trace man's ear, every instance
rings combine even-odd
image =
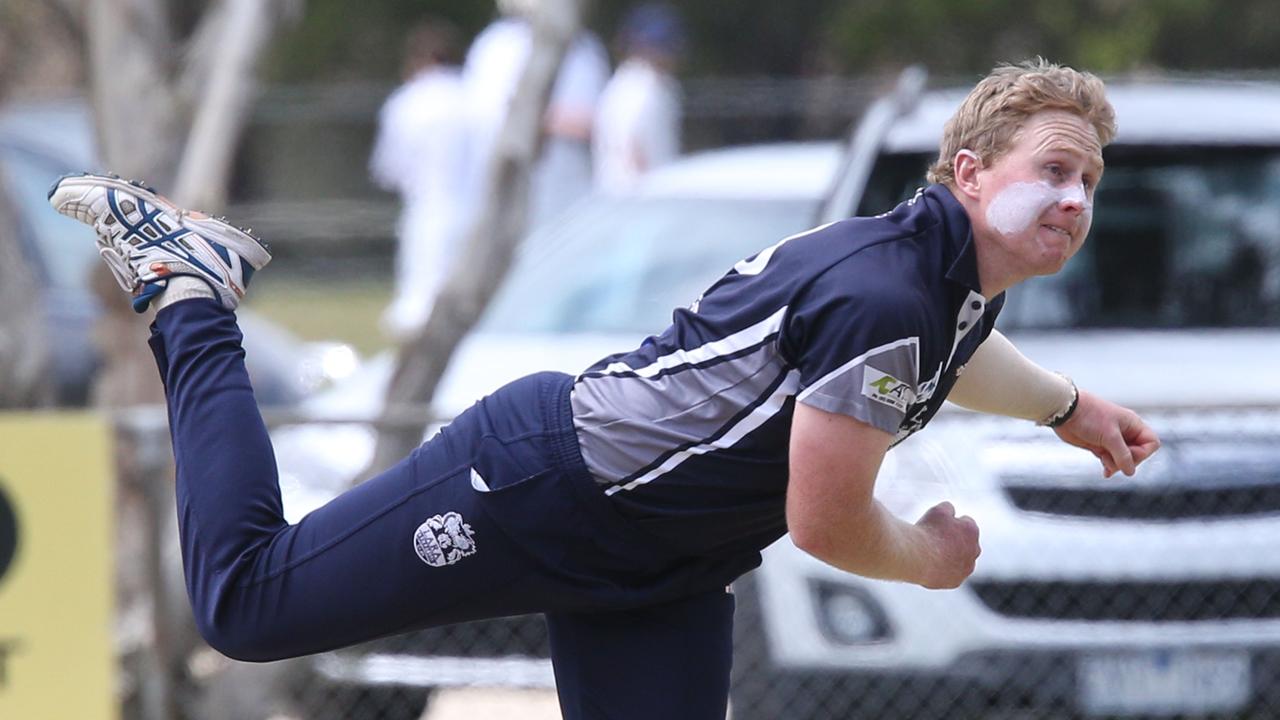
[[[983,162],[977,154],[968,149],[960,149],[953,159],[953,172],[955,179],[956,190],[975,200],[979,196],[980,182],[978,176],[979,171],[983,169]]]

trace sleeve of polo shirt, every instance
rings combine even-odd
[[[866,271],[848,260],[823,273],[792,302],[783,331],[783,350],[800,372],[800,389],[796,401],[825,411],[847,415],[890,433],[897,433],[918,388],[920,308],[909,288],[896,287],[886,275],[867,277]]]

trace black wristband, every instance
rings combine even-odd
[[[1072,417],[1078,406],[1079,398],[1079,391],[1074,382],[1070,378],[1066,378],[1071,385],[1072,393],[1072,398],[1066,409],[1043,422],[1043,425],[1050,428],[1057,428],[1066,423]]]

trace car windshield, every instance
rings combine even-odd
[[[736,262],[812,225],[818,200],[790,199],[785,200],[676,198],[600,198],[580,204],[562,219],[527,238],[517,261],[481,323],[481,328],[494,332],[579,333],[656,333],[670,323],[672,309],[688,305]]]
[[[86,287],[88,274],[98,256],[94,251],[95,239],[92,230],[78,223],[69,222],[55,211],[47,200],[47,190],[56,179],[70,170],[66,165],[52,158],[9,145],[0,142],[0,167],[3,171],[4,187],[8,191],[18,213],[32,234],[46,282],[57,288],[77,289]]]
[[[1003,329],[1260,327],[1280,322],[1280,148],[1213,148],[1112,146],[1106,150],[1106,171],[1097,191],[1093,226],[1086,244],[1060,274],[1032,279],[1010,290],[999,324]],[[932,156],[887,156],[879,160],[859,214],[880,213],[914,193]]]

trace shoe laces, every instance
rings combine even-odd
[[[112,246],[104,245],[99,247],[99,254],[122,289],[131,292],[140,284],[140,280],[135,270],[119,250]]]

